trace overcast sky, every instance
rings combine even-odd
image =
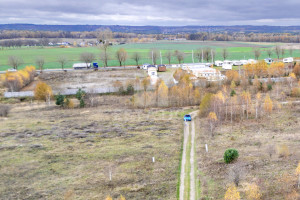
[[[161,25],[165,26],[194,25],[300,25],[300,0],[149,0],[147,1],[139,0],[41,0],[0,0],[0,24],[15,23],[54,24],[82,24],[105,25]]]

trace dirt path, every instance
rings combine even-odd
[[[182,157],[181,167],[180,182],[180,191],[179,200],[194,200],[196,199],[195,195],[196,193],[195,184],[195,154],[194,150],[195,146],[195,124],[194,119],[197,115],[197,111],[195,111],[189,114],[193,117],[192,122],[185,122],[184,125],[184,139]],[[190,177],[190,185],[189,183],[190,188],[185,188],[185,185],[186,175],[191,176]],[[186,166],[187,162],[190,162],[188,166],[190,166],[190,170],[189,168],[190,173],[186,174]],[[189,199],[186,198],[184,194],[185,194],[185,190],[190,190]],[[191,145],[191,151],[187,153],[188,145]],[[187,154],[190,154],[190,160],[186,161]],[[190,124],[191,126],[191,132],[190,129]],[[191,138],[190,135],[190,131],[191,133]],[[190,137],[190,142],[189,140]]]
[[[183,146],[182,157],[181,166],[180,183],[180,194],[179,198],[180,200],[184,200],[184,190],[185,174],[186,157],[187,151],[187,146],[189,135],[189,125],[186,121],[184,124],[184,139]]]

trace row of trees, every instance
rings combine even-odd
[[[203,32],[188,34],[189,33],[177,34],[143,34],[133,33],[113,32],[109,29],[102,29],[104,28],[93,31],[81,31],[83,32],[75,31],[44,31],[14,30],[4,30],[0,31],[0,39],[6,39],[29,38],[74,38],[89,39],[98,38],[101,33],[107,30],[109,30],[112,38],[124,38],[126,39],[135,38],[139,41],[140,39],[147,38],[151,38],[157,40],[161,40],[165,38],[184,38],[190,40],[215,41],[234,41],[257,42],[275,42],[296,43],[300,43],[300,35],[296,33],[291,34],[289,33],[253,33],[231,32]]]
[[[243,33],[239,32],[225,33],[218,33],[204,32],[200,32],[198,33],[186,34],[186,38],[189,40],[213,41],[234,41],[255,42],[274,42],[295,43],[299,43],[300,41],[300,36],[299,34],[279,33]]]

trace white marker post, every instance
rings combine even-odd
[[[155,157],[152,157],[152,162],[155,163]]]
[[[208,152],[208,145],[206,143],[205,146],[206,152]]]

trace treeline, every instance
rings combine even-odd
[[[295,43],[299,43],[300,41],[300,34],[298,33],[293,34],[289,33],[242,33],[238,32],[230,33],[214,33],[204,32],[200,32],[198,33],[194,33],[187,35],[186,39],[191,40],[212,41],[234,41],[255,42],[274,42]]]
[[[19,39],[12,39],[0,41],[0,47],[5,48],[19,48],[23,46],[48,46],[50,41],[51,42],[56,43],[60,41],[58,40],[51,40],[47,38],[43,38],[39,39],[29,39],[25,40]]]
[[[7,39],[28,38],[36,39],[43,38],[64,38],[85,39],[95,39],[99,37],[103,32],[108,32],[106,31],[110,29],[104,29],[106,30],[90,31],[79,32],[59,31],[27,31],[19,30],[21,31],[15,30],[6,30],[0,31],[0,40],[3,39]],[[169,35],[159,34],[145,34],[129,33],[115,32],[111,32],[112,39],[113,38],[139,38],[137,39],[146,38],[155,38],[162,39]]]

